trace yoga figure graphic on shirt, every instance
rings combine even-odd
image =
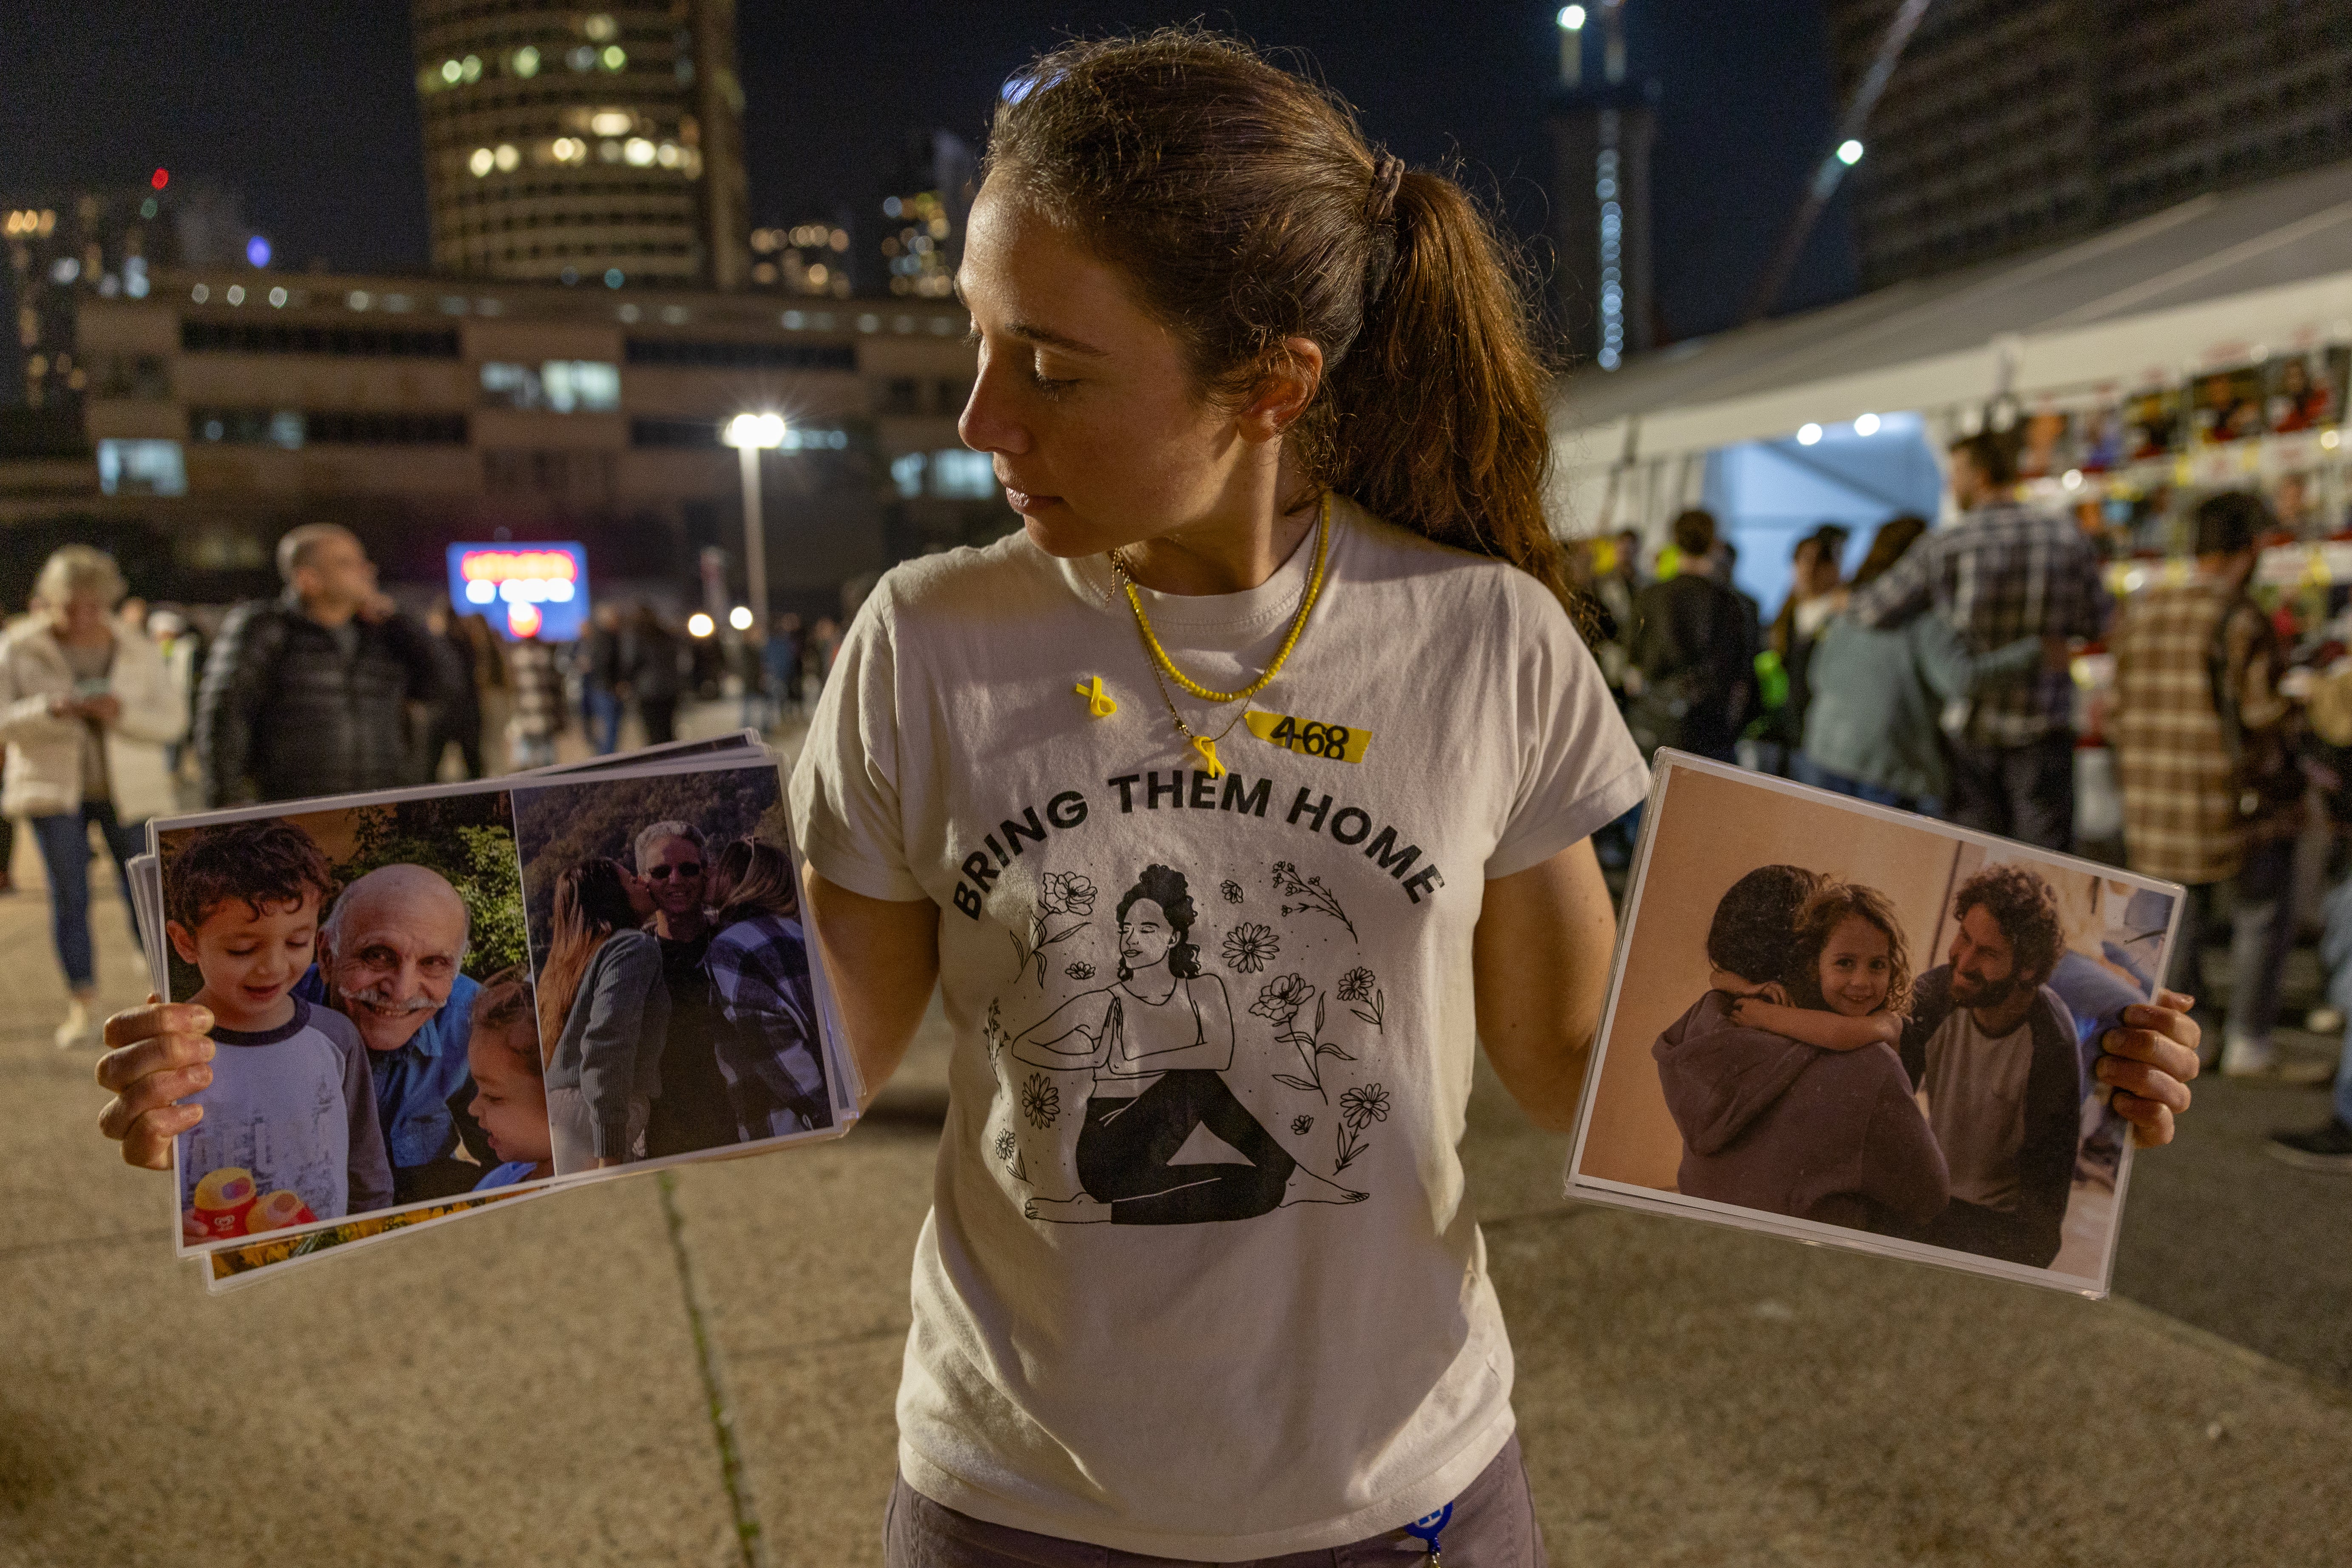
[[[1148,868],[1117,906],[1120,957],[1118,984],[1077,995],[1009,1044],[1015,1134],[1024,1144],[1029,1179],[1045,1190],[1076,1191],[1067,1198],[1033,1196],[1024,1211],[1034,1219],[1075,1223],[1179,1224],[1249,1218],[1297,1201],[1356,1203],[1367,1194],[1339,1186],[1299,1165],[1235,1098],[1222,1075],[1234,1065],[1235,1026],[1222,977],[1200,971],[1197,947],[1186,941],[1196,914],[1182,874],[1156,864]],[[1240,1163],[1171,1163],[1202,1126],[1240,1155]]]

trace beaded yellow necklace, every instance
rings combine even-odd
[[[1330,496],[1328,489],[1322,497],[1317,525],[1316,549],[1312,570],[1283,645],[1264,672],[1246,687],[1234,692],[1218,692],[1191,679],[1178,668],[1154,634],[1136,585],[1118,550],[1109,552],[1109,562],[1131,608],[1163,701],[1178,734],[1198,753],[1209,778],[1221,777],[1226,771],[1217,756],[1216,745],[1234,726],[1231,723],[1214,738],[1198,734],[1188,725],[1175,707],[1162,676],[1198,699],[1216,705],[1246,700],[1272,683],[1297,646],[1322,588],[1328,559]]]

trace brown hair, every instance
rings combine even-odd
[[[2004,487],[2016,482],[2019,437],[2015,432],[1999,432],[1987,428],[1952,441],[1947,450],[1952,453],[1966,453],[1983,479],[1991,485]]]
[[[1848,587],[1856,591],[1874,581],[1893,567],[1930,527],[1926,521],[1913,514],[1900,514],[1883,522],[1874,536],[1870,548]]]
[[[1074,42],[1043,57],[1008,85],[990,134],[985,178],[1131,280],[1140,304],[1177,336],[1202,392],[1213,402],[1243,402],[1283,360],[1286,338],[1311,339],[1324,353],[1323,384],[1287,434],[1314,489],[1283,504],[1295,509],[1328,487],[1403,529],[1526,569],[1577,613],[1562,549],[1547,526],[1541,503],[1549,455],[1545,403],[1550,379],[1516,258],[1489,219],[1451,177],[1413,171],[1367,144],[1348,105],[1231,39],[1190,27],[1134,37]]]
[[[748,837],[730,842],[722,848],[716,862],[730,886],[727,900],[710,921],[714,929],[721,929],[736,921],[764,914],[791,919],[798,916],[797,885],[789,856],[777,847]]]
[[[470,1016],[469,1031],[478,1035],[486,1032],[500,1037],[519,1021],[534,1019],[537,1011],[533,985],[528,967],[517,964],[498,973],[482,983]],[[544,1052],[543,1048],[511,1053],[526,1065],[533,1076],[544,1077]]]
[[[550,1059],[561,1039],[575,994],[595,954],[616,931],[636,929],[637,918],[628,898],[624,868],[616,860],[592,858],[562,873],[552,900],[549,955],[541,970],[537,995],[541,1059]]]
[[[1782,977],[1798,1006],[1830,1011],[1819,983],[1819,962],[1829,939],[1847,918],[1861,918],[1880,930],[1888,941],[1888,987],[1882,1009],[1898,1015],[1906,1009],[1912,979],[1906,941],[1891,902],[1874,888],[1830,878],[1822,881],[1800,907],[1794,921],[1796,939],[1790,971]]]
[[[2065,947],[2064,931],[2054,891],[2042,875],[2017,864],[1995,864],[1979,871],[1961,885],[1954,900],[1954,919],[1963,919],[1974,906],[1986,908],[2011,946],[2014,963],[2012,975],[2032,975],[2038,984],[2048,981]]]
[[[1690,557],[1703,556],[1714,548],[1717,539],[1717,523],[1712,512],[1695,508],[1683,510],[1672,521],[1670,532],[1675,547],[1681,554]]]
[[[163,875],[167,918],[193,932],[218,904],[242,899],[256,920],[262,917],[264,904],[297,903],[314,890],[322,907],[335,891],[333,877],[322,851],[309,835],[281,819],[236,823],[195,831],[169,860]]]

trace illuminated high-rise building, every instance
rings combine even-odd
[[[181,267],[228,267],[242,259],[259,268],[271,260],[268,241],[244,226],[236,194],[209,181],[174,182],[160,169],[149,183],[76,192],[0,194],[0,240],[8,259],[5,278],[22,371],[22,397],[27,406],[75,415],[95,378],[120,380],[140,374],[139,362],[116,355],[106,366],[85,363],[78,340],[78,307],[88,297],[143,299],[156,269]],[[15,400],[0,389],[0,404]]]
[[[749,280],[741,89],[735,68],[734,0],[591,0],[594,10],[462,0],[414,0],[413,12],[436,272],[581,284],[737,289]]]
[[[1572,4],[1558,13],[1561,45],[1559,89],[1549,118],[1555,154],[1552,237],[1557,248],[1556,301],[1572,362],[1611,371],[1653,344],[1653,271],[1651,244],[1651,150],[1655,130],[1656,83],[1628,80],[1622,0],[1597,0],[1591,8]],[[1585,69],[1587,54],[1599,56],[1599,72]]]
[[[970,145],[950,132],[933,131],[911,132],[890,193],[882,200],[883,233],[879,249],[889,292],[897,295],[944,299],[951,296],[965,223],[977,184],[978,161]]]
[[[805,296],[847,298],[852,290],[849,228],[835,219],[818,217],[802,223],[753,229],[750,238],[752,258],[751,279],[754,287]]]

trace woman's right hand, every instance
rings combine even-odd
[[[96,1065],[97,1082],[115,1095],[100,1115],[98,1125],[107,1138],[120,1142],[125,1163],[142,1168],[169,1169],[173,1139],[202,1121],[203,1108],[177,1103],[210,1084],[215,1045],[206,1037],[215,1021],[207,1008],[185,1004],[161,1004],[152,993],[146,1005],[110,1016],[103,1027],[107,1049]]]

